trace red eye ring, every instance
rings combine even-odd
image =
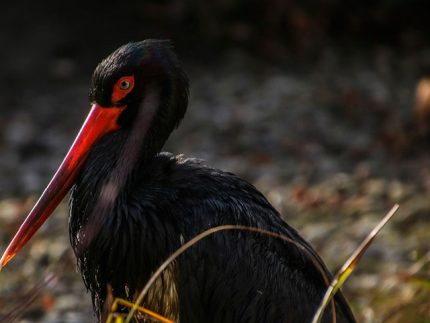
[[[115,84],[113,88],[113,90],[111,98],[112,103],[115,104],[117,103],[126,97],[126,95],[132,91],[134,87],[134,77],[135,76],[131,75],[129,76],[125,76],[120,78]]]

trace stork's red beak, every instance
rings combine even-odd
[[[117,121],[119,114],[123,111],[124,107],[112,107],[106,108],[102,107],[97,104],[93,104],[91,110],[70,149],[60,166],[37,202],[17,232],[0,260],[0,269],[6,265],[20,250],[52,213],[68,192],[74,183],[86,160],[91,147],[97,140],[106,134],[119,128]]]

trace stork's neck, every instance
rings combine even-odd
[[[78,254],[86,249],[102,227],[104,220],[112,211],[121,193],[134,182],[136,171],[157,154],[161,149],[165,140],[157,131],[157,112],[160,108],[160,92],[151,87],[147,92],[136,112],[134,122],[128,127],[106,136],[94,150],[90,156],[80,184],[96,186],[92,188],[96,194],[91,202],[92,206],[91,212],[85,215],[84,226],[80,232],[78,248]]]

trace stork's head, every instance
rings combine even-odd
[[[91,148],[101,139],[108,134],[117,131],[122,131],[132,133],[134,137],[138,137],[141,143],[147,142],[147,149],[155,151],[160,149],[171,132],[179,124],[185,113],[188,102],[188,81],[174,53],[172,52],[170,42],[161,40],[146,40],[141,42],[126,44],[115,51],[100,63],[93,74],[89,97],[92,105],[90,112],[70,149],[59,168],[34,207],[21,226],[0,260],[0,268],[4,266],[25,244],[52,213],[73,185],[84,166]]]

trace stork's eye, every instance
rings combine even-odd
[[[120,88],[121,90],[125,90],[129,88],[130,86],[130,82],[127,80],[123,80],[120,84]]]
[[[129,76],[125,76],[118,79],[113,88],[113,90],[111,98],[113,104],[117,104],[126,97],[128,93],[129,93],[133,90],[134,86],[134,77],[135,76],[131,75]]]

